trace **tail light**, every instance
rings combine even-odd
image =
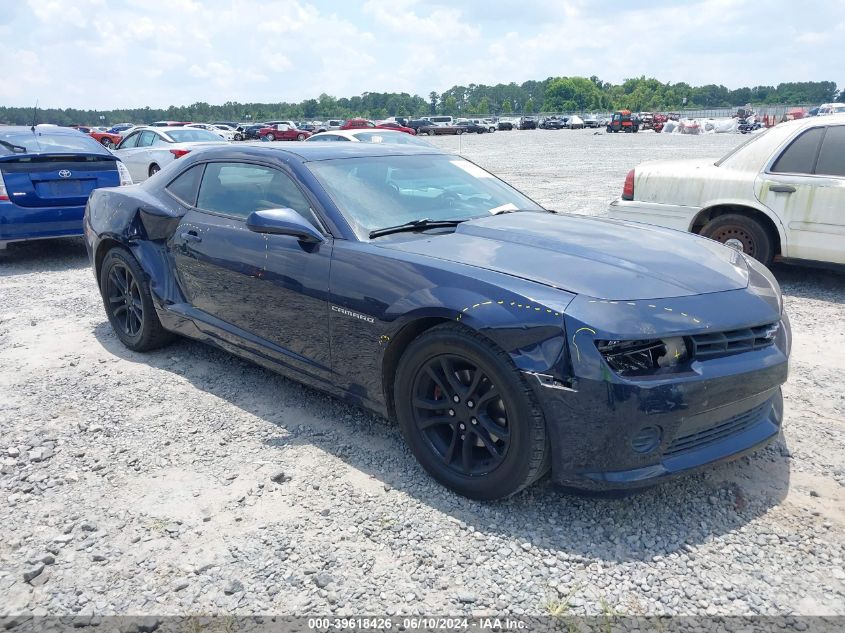
[[[625,180],[622,194],[621,198],[624,200],[634,200],[635,169],[631,169],[628,173]]]
[[[9,199],[7,191],[4,180],[3,181],[2,173],[0,173],[0,201],[8,201]]]
[[[184,156],[188,154],[192,150],[182,149],[173,149],[169,150],[171,154],[173,154],[174,158],[177,159]]]
[[[118,160],[116,161],[117,169],[120,179],[120,186],[129,185],[133,184],[131,176],[126,166],[122,162]]]

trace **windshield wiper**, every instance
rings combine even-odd
[[[371,239],[377,237],[390,234],[404,232],[409,232],[433,228],[454,227],[467,220],[465,219],[457,219],[435,220],[425,218],[394,226],[377,229],[370,231],[369,236]]]
[[[7,148],[11,151],[17,153],[26,153],[27,151],[26,147],[18,145],[8,142],[4,140],[0,140],[0,144]]]

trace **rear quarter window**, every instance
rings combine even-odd
[[[781,154],[772,166],[772,172],[779,173],[812,174],[818,154],[820,142],[824,134],[824,127],[816,127],[804,132],[794,140],[790,144]]]
[[[203,173],[204,165],[195,165],[176,177],[166,188],[176,198],[190,206],[196,206],[197,194]]]

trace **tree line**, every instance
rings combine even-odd
[[[0,124],[28,125],[34,121],[70,125],[110,125],[122,122],[149,123],[160,120],[197,121],[262,121],[278,119],[313,120],[359,116],[375,119],[391,116],[470,115],[552,112],[589,112],[628,109],[634,111],[661,111],[697,108],[733,107],[748,104],[818,104],[838,100],[845,101],[845,92],[841,93],[833,81],[793,82],[731,90],[721,85],[692,86],[686,83],[665,83],[653,78],[642,77],[627,79],[620,84],[614,84],[592,77],[550,77],[545,80],[493,85],[473,84],[452,87],[442,93],[432,92],[426,97],[404,93],[366,92],[359,96],[338,98],[326,94],[297,103],[247,103],[227,102],[219,106],[202,102],[159,109],[151,107],[107,110],[47,109],[0,107]]]

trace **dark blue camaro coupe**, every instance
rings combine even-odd
[[[780,386],[787,378],[790,331],[777,282],[764,266],[723,245],[694,235],[637,224],[551,213],[470,161],[429,148],[365,143],[320,143],[291,147],[223,146],[190,153],[140,185],[95,190],[86,209],[85,238],[108,318],[118,337],[130,349],[144,352],[166,344],[176,334],[205,341],[396,420],[421,465],[441,484],[470,498],[491,499],[513,495],[550,471],[555,483],[594,491],[637,488],[757,449],[778,436],[783,416]]]

